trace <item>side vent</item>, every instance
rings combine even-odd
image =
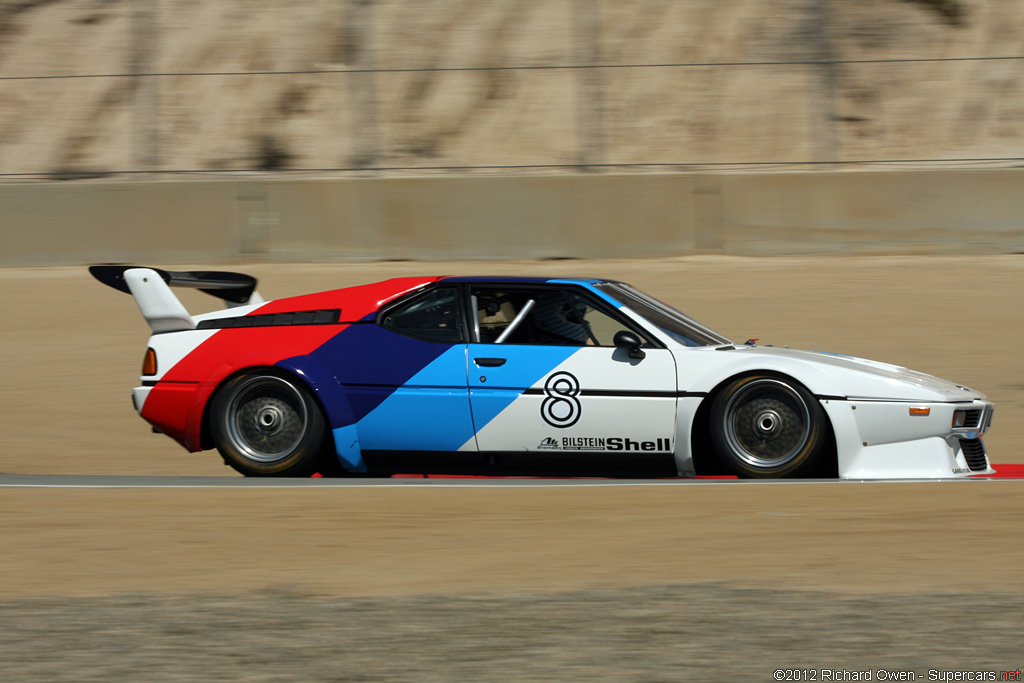
[[[197,329],[225,329],[280,326],[336,324],[340,321],[341,309],[325,309],[319,310],[221,318],[202,320],[197,325]]]
[[[987,454],[983,443],[981,439],[965,439],[961,438],[959,441],[964,456],[970,470],[975,471],[985,471],[988,467]]]

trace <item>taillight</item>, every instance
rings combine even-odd
[[[142,368],[142,375],[147,376],[157,375],[157,362],[155,350],[152,348],[147,348]]]

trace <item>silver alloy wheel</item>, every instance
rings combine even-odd
[[[735,456],[751,467],[762,469],[782,467],[800,455],[811,437],[812,425],[811,412],[801,393],[785,382],[774,378],[759,378],[745,385],[729,398],[724,410],[722,427],[726,442]]]
[[[255,375],[247,378],[233,390],[223,414],[224,432],[230,444],[240,455],[255,463],[270,464],[286,459],[294,452],[306,435],[309,423],[307,405],[299,389],[287,380],[273,375]]]

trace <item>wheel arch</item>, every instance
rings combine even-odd
[[[798,384],[806,389],[821,403],[822,398],[808,387],[806,383],[790,374],[776,370],[750,368],[735,373],[722,380],[712,388],[702,400],[694,414],[690,430],[690,448],[694,469],[697,475],[717,475],[728,474],[713,455],[712,451],[710,415],[712,405],[720,393],[733,382],[751,376],[767,376]],[[824,421],[826,450],[820,465],[813,474],[822,477],[838,477],[838,446],[834,429],[828,411],[822,410]]]
[[[202,408],[200,432],[201,443],[204,450],[214,447],[210,426],[211,410],[217,395],[229,382],[238,376],[256,371],[267,371],[285,374],[308,390],[324,417],[329,429],[333,430],[343,421],[352,419],[352,412],[343,390],[334,377],[322,364],[312,358],[307,356],[291,358],[274,364],[258,363],[237,368],[221,377],[207,397]]]
[[[273,374],[285,374],[309,390],[316,400],[315,393],[302,378],[290,372],[283,372],[273,365],[261,364],[255,364],[240,367],[221,377],[206,396],[201,409],[200,424],[200,443],[203,450],[208,450],[216,447],[211,430],[211,411],[217,397],[226,385],[239,376],[257,372],[269,372]],[[323,413],[323,408],[317,399],[318,407]]]

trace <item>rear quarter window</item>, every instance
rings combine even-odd
[[[422,293],[383,312],[378,322],[384,328],[410,337],[426,341],[452,343],[464,341],[460,320],[458,291],[452,287],[441,287]]]

